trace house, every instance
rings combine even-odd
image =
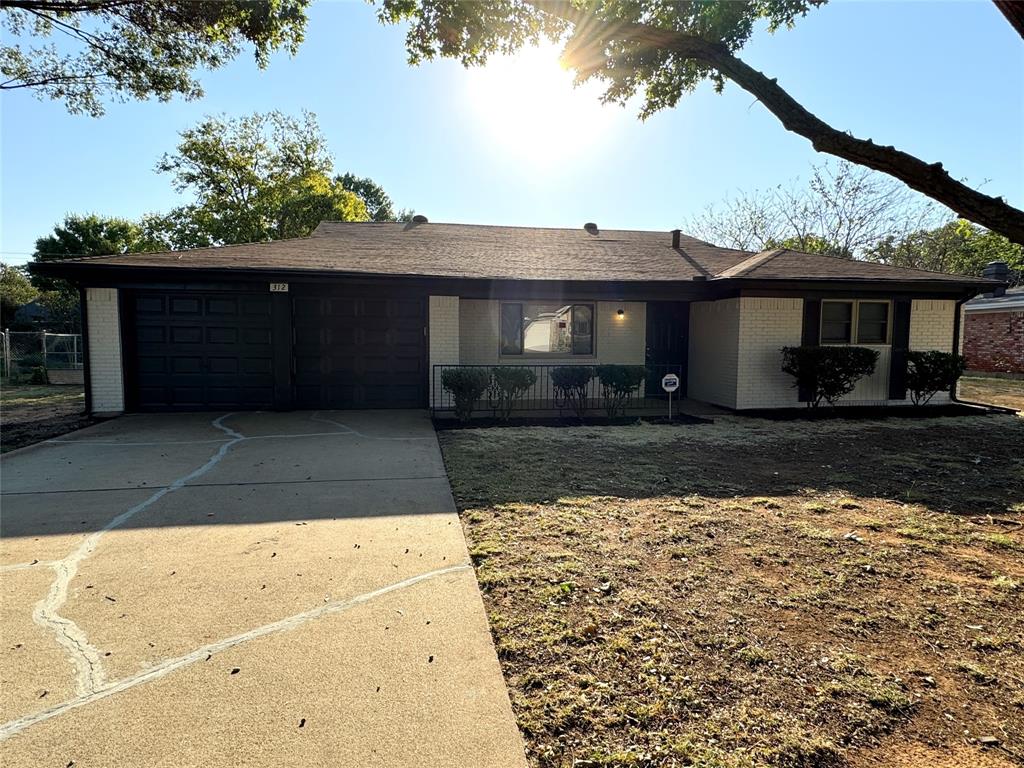
[[[323,223],[307,238],[164,253],[114,255],[38,264],[37,271],[77,282],[81,287],[87,345],[87,398],[92,412],[234,409],[424,408],[438,403],[443,366],[631,363],[680,371],[683,395],[736,410],[801,406],[798,392],[780,366],[783,345],[861,344],[880,351],[878,367],[845,401],[858,404],[905,404],[905,361],[907,350],[956,350],[961,304],[997,283],[986,279],[947,275],[781,249],[754,253],[716,247],[678,232],[611,231],[589,224],[577,230],[430,223],[422,217],[410,223]]]
[[[1024,376],[1024,286],[1004,291],[997,289],[968,301],[964,306],[963,353],[967,360],[968,370],[972,372]],[[1009,278],[1007,266],[1004,262],[992,262],[986,268],[984,275],[1003,282]]]

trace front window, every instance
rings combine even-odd
[[[889,343],[889,318],[890,304],[886,301],[848,300],[844,301],[823,301],[821,307],[820,344],[848,344],[883,345]]]
[[[594,305],[583,304],[514,303],[501,304],[501,322],[500,347],[502,355],[592,355],[594,350]]]
[[[853,302],[846,302],[831,301],[822,303],[821,320],[821,331],[820,344],[847,344],[851,342],[851,336],[853,309]]]

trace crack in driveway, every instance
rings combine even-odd
[[[61,615],[60,611],[67,600],[69,584],[77,573],[80,563],[92,555],[105,533],[117,527],[169,494],[185,486],[188,482],[209,472],[227,453],[232,446],[246,438],[221,422],[232,414],[228,413],[215,419],[210,424],[233,438],[222,444],[216,453],[199,468],[161,488],[145,500],[113,518],[105,525],[85,538],[80,545],[64,558],[53,563],[55,577],[45,597],[34,606],[32,617],[34,622],[53,633],[58,644],[66,650],[76,670],[76,690],[79,696],[88,695],[100,689],[105,683],[105,672],[99,650],[90,644],[83,630],[73,621]]]
[[[273,634],[291,630],[316,619],[345,611],[388,594],[428,580],[456,573],[472,571],[472,567],[468,562],[423,573],[356,596],[331,601],[317,607],[200,647],[182,656],[166,659],[138,674],[111,682],[102,682],[94,688],[85,692],[79,691],[78,696],[49,709],[10,721],[0,726],[0,741],[4,741],[31,726],[58,716],[64,713],[142,684],[159,679],[170,673],[247,642]]]

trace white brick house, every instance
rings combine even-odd
[[[843,401],[847,404],[898,405],[907,403],[904,380],[908,350],[955,350],[958,344],[960,304],[994,285],[989,281],[782,250],[754,254],[719,248],[679,233],[523,228],[436,224],[348,224],[324,222],[310,238],[169,253],[116,255],[35,265],[37,270],[77,282],[83,288],[87,347],[87,395],[91,411],[99,413],[154,410],[430,407],[442,400],[441,371],[450,366],[531,366],[539,372],[538,391],[549,391],[549,371],[555,366],[617,364],[679,370],[686,397],[738,410],[802,407],[800,395],[781,368],[782,346],[856,343],[879,351],[877,368]]]

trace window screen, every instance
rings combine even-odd
[[[853,311],[853,302],[822,302],[821,309],[821,331],[820,344],[850,343]]]
[[[885,344],[888,340],[888,324],[889,304],[880,302],[858,302],[857,342],[861,344]]]

